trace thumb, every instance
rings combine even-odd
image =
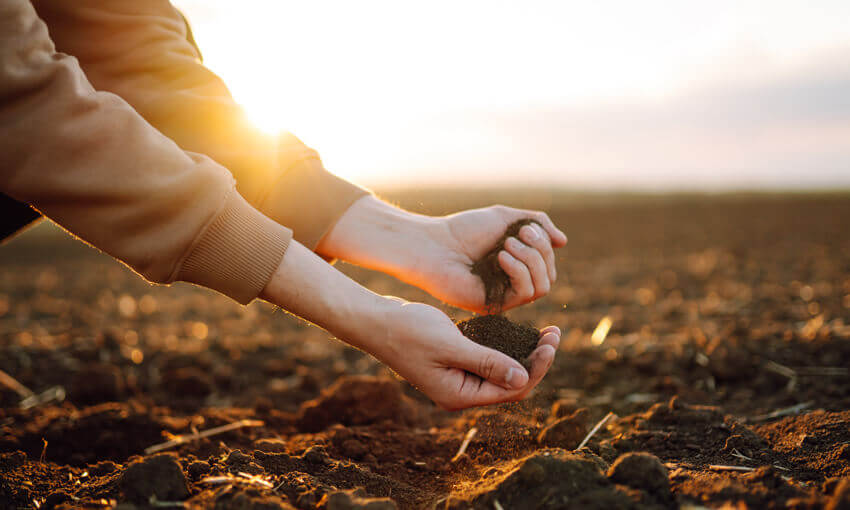
[[[462,347],[453,360],[452,365],[473,373],[490,382],[506,389],[513,390],[522,388],[528,383],[529,375],[525,368],[518,362],[512,358],[496,350],[483,346],[463,337]]]

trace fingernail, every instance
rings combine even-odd
[[[515,368],[510,368],[507,373],[506,377],[505,382],[509,387],[516,389],[522,388],[527,382],[524,376],[523,372]]]
[[[512,247],[517,248],[521,245],[521,242],[517,239],[513,237],[509,237],[507,241]]]

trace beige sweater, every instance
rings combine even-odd
[[[187,28],[180,14],[165,0],[40,0],[32,4],[26,0],[0,0],[0,191],[35,208],[77,236],[128,264],[150,281],[164,283],[181,280],[213,288],[245,304],[258,295],[281,260],[292,235],[312,249],[345,210],[366,192],[326,172],[316,154],[291,135],[276,137],[264,135],[249,124],[219,78],[201,65],[200,56],[187,37]]]

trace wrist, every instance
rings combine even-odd
[[[347,210],[334,227],[319,243],[316,252],[329,257],[338,258],[357,265],[387,273],[406,281],[410,281],[410,275],[417,273],[419,268],[432,257],[439,244],[434,241],[441,237],[446,227],[443,219],[413,213],[400,209],[369,195],[358,200]]]

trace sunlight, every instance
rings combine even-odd
[[[783,73],[830,45],[850,45],[842,15],[850,5],[837,3],[826,9],[790,3],[720,1],[704,5],[649,0],[639,3],[616,0],[582,3],[535,0],[527,2],[435,1],[426,5],[380,0],[349,2],[174,0],[189,19],[207,65],[223,79],[252,122],[267,133],[290,131],[319,152],[329,170],[366,184],[485,179],[504,183],[533,168],[535,178],[594,187],[656,185],[658,164],[691,170],[694,147],[713,147],[729,133],[711,126],[688,139],[679,129],[650,136],[646,129],[620,129],[626,125],[653,127],[666,118],[679,127],[690,125],[689,111],[716,111],[704,102],[716,99],[702,89],[727,80],[745,94],[752,81]],[[699,174],[727,181],[743,179],[753,160],[767,160],[768,154],[747,152],[745,138],[736,137],[742,146],[715,153],[721,164],[716,172]],[[819,175],[826,179],[834,164],[826,161]],[[813,149],[801,157],[824,161]],[[833,126],[815,126],[820,140],[823,130]],[[762,131],[776,132],[777,126],[765,125]],[[732,117],[715,125],[737,124]],[[682,139],[678,146],[670,145],[669,138]],[[678,121],[669,111],[684,112]],[[683,156],[671,161],[670,153]]]

